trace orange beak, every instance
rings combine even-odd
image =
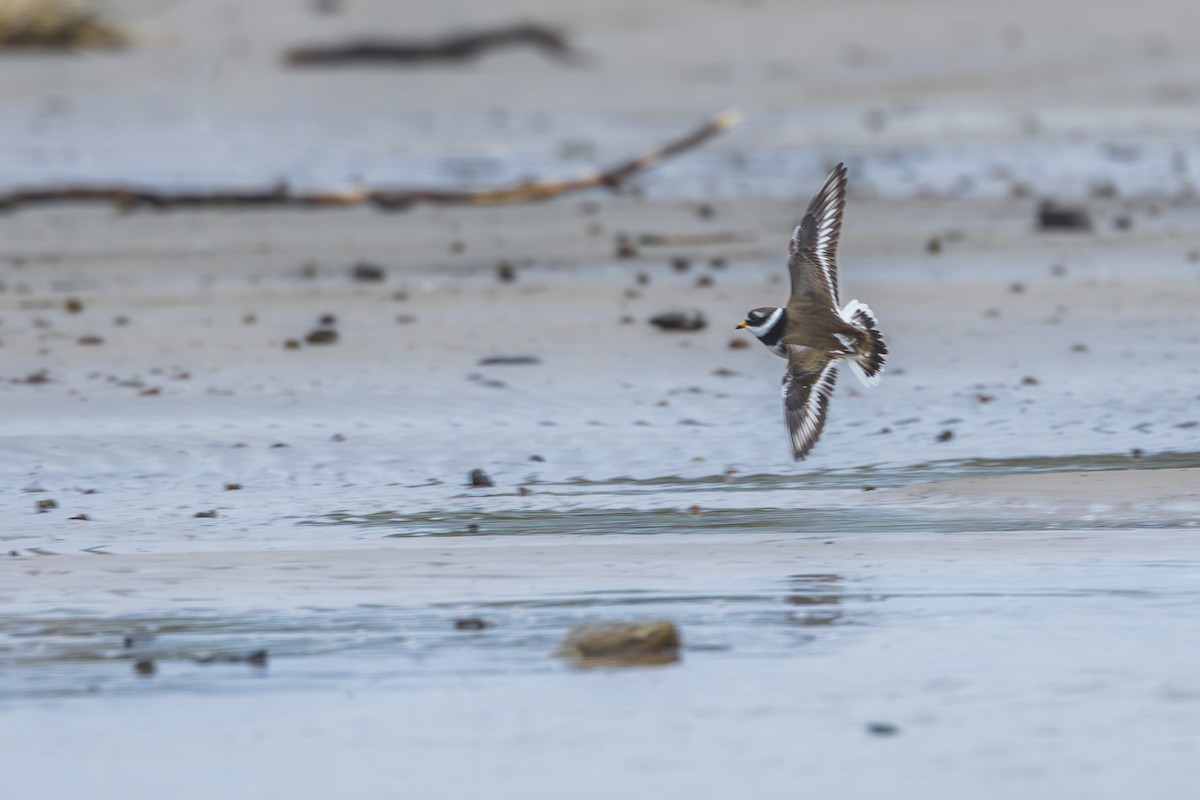
[[[742,321],[734,328],[739,330],[748,327],[748,323],[746,321]]]

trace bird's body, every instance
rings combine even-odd
[[[823,430],[829,398],[835,385],[837,364],[845,360],[866,386],[877,383],[888,351],[871,308],[855,299],[840,307],[836,255],[845,202],[846,168],[839,163],[813,198],[800,225],[795,228],[789,247],[788,267],[791,278],[791,296],[786,307],[752,309],[738,328],[746,328],[776,354],[787,359],[788,365],[783,381],[785,415],[795,459],[800,460],[808,455]]]

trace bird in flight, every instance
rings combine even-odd
[[[749,330],[774,353],[788,360],[782,383],[785,417],[794,459],[801,460],[811,452],[824,427],[829,399],[834,389],[839,362],[845,361],[867,387],[878,383],[888,351],[874,314],[866,304],[854,299],[842,307],[839,300],[836,254],[845,205],[846,171],[844,164],[838,164],[812,199],[800,224],[794,229],[789,246],[788,266],[791,279],[791,295],[786,307],[762,307],[751,310],[736,328]]]

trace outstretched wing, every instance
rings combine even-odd
[[[811,202],[800,225],[795,228],[789,248],[789,267],[792,283],[792,301],[803,300],[827,303],[834,308],[839,307],[836,255],[845,204],[846,178],[847,168],[840,162],[829,175]]]
[[[824,427],[829,400],[836,383],[836,362],[827,354],[808,348],[793,346],[788,348],[788,369],[784,376],[782,390],[786,420],[794,458],[801,461],[812,450]]]

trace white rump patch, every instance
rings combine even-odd
[[[875,315],[868,305],[856,299],[850,301],[838,312],[840,317],[846,322],[860,329],[864,329],[864,317],[866,321],[865,327],[870,331],[878,332],[878,323]],[[851,357],[846,361],[863,386],[872,387],[880,383],[881,375],[878,370],[874,375],[868,375],[857,358]]]

